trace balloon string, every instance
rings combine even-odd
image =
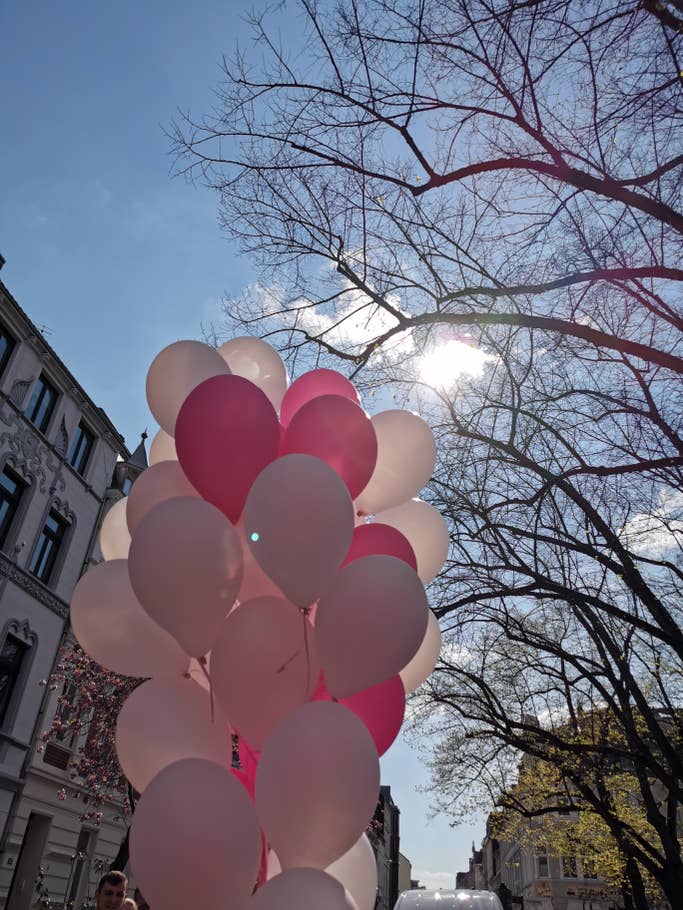
[[[203,656],[197,660],[209,684],[211,722],[213,723],[215,719],[214,698],[212,680],[210,675],[206,668],[206,658]]]
[[[311,665],[308,634],[308,623],[307,618],[310,613],[310,607],[303,607],[301,611],[303,623],[304,641],[306,660],[306,679],[305,698],[309,698],[310,684]]]

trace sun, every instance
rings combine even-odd
[[[419,375],[427,384],[439,389],[446,389],[453,385],[461,375],[476,377],[482,374],[486,363],[495,360],[493,356],[478,348],[457,339],[452,339],[437,346],[429,353],[420,358],[418,366]]]

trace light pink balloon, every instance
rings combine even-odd
[[[260,566],[290,600],[298,606],[309,606],[329,586],[348,551],[353,533],[353,505],[344,483],[329,466],[313,456],[296,454],[282,457],[266,467],[256,479],[249,493],[243,514],[243,523],[249,545]]]
[[[374,910],[377,890],[377,863],[374,853],[367,836],[363,834],[355,844],[341,857],[325,870],[328,874],[337,879],[352,896],[359,910]]]
[[[213,716],[209,694],[192,680],[180,677],[176,679],[150,680],[138,687],[125,701],[116,722],[116,746],[118,758],[125,775],[138,792],[143,792],[158,772],[174,762],[186,758],[200,758],[213,761],[225,767],[231,765],[232,747],[230,727],[220,708],[214,705]]]
[[[143,607],[156,622],[172,634],[186,652],[195,657],[201,657],[210,650],[219,626],[233,605],[242,580],[242,554],[237,534],[229,521],[217,508],[201,499],[179,496],[161,503],[147,513],[136,530],[130,549],[129,570],[132,587]]]
[[[424,637],[428,618],[428,604],[423,585],[414,571],[404,562],[394,557],[379,555],[366,557],[353,562],[341,570],[332,588],[320,599],[315,624],[315,631],[321,665],[328,691],[335,697],[349,696],[382,682],[398,673],[415,655]]]
[[[268,596],[284,598],[283,593],[275,583],[263,570],[256,560],[248,543],[243,521],[241,519],[236,527],[243,553],[243,559],[244,565],[242,581],[238,595],[238,601],[242,603],[259,597]]]
[[[270,879],[254,895],[248,905],[248,910],[359,910],[352,896],[336,878],[320,870],[311,868],[298,868],[285,871]]]
[[[277,726],[266,742],[258,765],[256,777],[256,803],[258,816],[268,840],[277,854],[283,869],[303,866],[322,869],[340,857],[356,842],[373,816],[379,789],[379,760],[371,736],[358,718],[346,708],[333,702],[312,702],[295,709]]]
[[[266,738],[278,722],[292,710],[309,699],[316,687],[320,670],[312,627],[300,610],[285,600],[267,597],[246,602],[235,609],[225,620],[213,645],[211,674],[215,695],[233,727],[256,749],[261,749]]]
[[[169,634],[151,619],[138,602],[130,584],[127,561],[122,558],[102,563],[90,569],[79,581],[72,596],[70,618],[74,634],[85,652],[104,667],[118,674],[135,677],[180,676],[188,670],[189,657]]]
[[[275,409],[279,409],[284,394],[287,388],[288,380],[286,368],[278,352],[269,344],[262,339],[251,336],[241,336],[232,339],[219,347],[218,352],[229,366],[233,374],[246,378],[260,388],[266,395]]]
[[[167,460],[177,461],[178,457],[176,451],[174,438],[167,433],[163,429],[159,429],[153,439],[151,444],[148,459],[149,466]]]
[[[168,499],[181,496],[190,496],[199,497],[199,494],[188,480],[178,462],[165,460],[144,470],[134,483],[127,498],[126,518],[130,534],[134,534],[143,517],[156,505]]]
[[[436,450],[434,438],[430,427],[416,414],[403,410],[387,410],[371,417],[378,443],[378,453],[376,466],[370,481],[355,501],[356,511],[369,515],[399,504],[420,492],[431,476],[435,466]]]
[[[188,910],[195,907],[204,910],[243,910],[247,905],[257,877],[261,852],[261,837],[252,801],[242,786],[228,770],[206,760],[185,758],[162,770],[143,794],[133,817],[130,840],[131,864],[136,883],[152,907],[165,910]]]
[[[171,436],[175,436],[175,422],[181,407],[190,392],[207,379],[216,376],[230,373],[230,368],[215,348],[201,342],[192,340],[183,340],[171,344],[160,351],[152,362],[147,375],[146,386],[147,400],[151,411],[161,428]]]
[[[105,560],[118,559],[126,559],[129,552],[131,539],[126,520],[126,511],[127,503],[125,497],[116,502],[105,515],[99,534],[99,544],[102,555]]]
[[[358,393],[352,383],[344,376],[337,371],[321,368],[304,373],[293,382],[287,391],[282,401],[280,418],[282,426],[286,428],[297,411],[308,402],[323,395],[338,395],[360,404]]]
[[[422,500],[412,499],[399,506],[379,513],[375,516],[375,520],[399,530],[411,544],[417,560],[417,571],[420,578],[426,584],[438,574],[446,561],[449,545],[449,536],[448,527],[443,517],[437,509]]]
[[[439,657],[441,648],[441,634],[438,622],[434,614],[430,610],[425,636],[417,652],[410,662],[399,673],[405,689],[409,693],[415,691],[429,676],[435,667]]]

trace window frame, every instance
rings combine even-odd
[[[0,550],[3,549],[8,540],[11,531],[20,508],[21,502],[27,490],[28,486],[22,477],[6,463],[0,472],[0,477],[6,477],[16,484],[16,490],[11,495],[0,478],[0,513],[5,503],[10,505],[4,518],[0,517]]]
[[[59,399],[59,392],[55,385],[48,379],[45,373],[41,372],[34,384],[28,404],[24,412],[25,417],[37,430],[43,434],[47,432],[52,418],[55,412],[57,403]],[[46,393],[52,393],[54,397],[43,413],[39,423],[37,420],[44,403]]]
[[[14,335],[10,332],[4,324],[0,322],[0,348],[4,340],[8,344],[4,351],[0,351],[0,378],[4,375],[10,359],[17,345],[17,340]]]
[[[550,867],[548,854],[546,850],[538,850],[535,858],[536,862],[536,868],[537,878],[542,879],[546,879],[550,878]],[[545,867],[545,872],[541,872],[541,863],[543,860]]]
[[[579,863],[576,855],[564,855],[560,857],[560,868],[561,878],[564,879],[575,880],[580,878],[579,873]],[[572,865],[570,871],[567,873],[567,867],[570,862]]]
[[[70,526],[68,522],[54,505],[49,508],[32,552],[27,569],[30,574],[45,585],[49,585],[53,578],[56,566],[64,545],[67,532]],[[50,534],[46,532],[50,518],[59,526],[56,531],[49,529]],[[52,546],[47,553],[47,558],[44,563],[46,545],[52,542]],[[36,570],[43,564],[40,572]]]
[[[0,668],[4,665],[2,655],[7,644],[11,640],[18,645],[19,660],[14,669],[14,676],[5,696],[0,696],[0,730],[5,730],[13,719],[13,707],[16,695],[20,687],[20,683],[26,672],[28,658],[31,651],[31,644],[12,631],[8,629],[2,639],[0,647]],[[0,669],[0,673],[4,672]]]
[[[96,442],[96,436],[84,420],[80,420],[72,441],[67,457],[67,462],[79,476],[83,477],[89,464]],[[85,439],[85,446],[82,445]]]

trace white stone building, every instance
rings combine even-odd
[[[58,793],[66,784],[74,791],[66,769],[75,742],[52,743],[38,752],[39,734],[50,726],[58,695],[39,683],[49,677],[59,648],[67,632],[68,604],[75,584],[90,562],[101,559],[96,538],[103,517],[146,463],[143,443],[132,457],[121,436],[102,409],[97,407],[0,281],[0,909],[29,910],[36,902],[35,884],[41,868],[45,871],[44,883],[57,907],[65,903],[79,908],[91,888],[98,858],[103,861],[114,856],[124,829],[115,819],[117,807],[105,807],[101,825],[84,824],[82,799],[59,800]]]

